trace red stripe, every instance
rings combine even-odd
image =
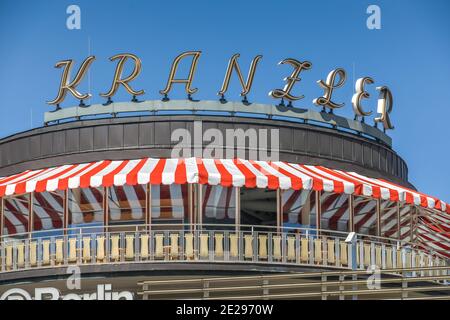
[[[118,166],[113,170],[109,173],[103,176],[102,181],[102,185],[105,187],[109,187],[113,185],[114,183],[114,178],[116,174],[117,174],[128,164],[129,160],[125,160],[121,162],[119,166]]]
[[[48,168],[50,169],[46,169],[40,170],[31,175],[21,182],[20,182],[16,184],[14,193],[19,194],[21,194],[26,192],[26,182],[42,173],[42,174],[48,172],[49,170],[56,169],[54,168]],[[1,193],[1,189],[0,191],[0,195],[4,195],[2,194]]]
[[[220,160],[215,159],[214,162],[220,174],[221,179],[220,184],[225,187],[229,187],[233,186],[232,181],[232,175],[226,170],[224,166],[220,161]]]
[[[276,176],[271,174],[254,161],[250,161],[250,162],[254,167],[268,178],[268,184],[267,188],[270,189],[275,189],[279,188],[279,180]]]
[[[59,180],[58,183],[58,189],[60,190],[64,190],[68,188],[68,183],[69,179],[73,177],[78,175],[85,170],[93,166],[98,164],[98,162],[94,162],[90,163],[86,166],[74,172],[70,175],[66,177]],[[76,165],[79,166],[81,165]]]
[[[303,183],[302,179],[286,170],[281,167],[280,167],[273,163],[270,163],[272,167],[273,167],[282,174],[289,177],[291,181],[291,189],[295,190],[299,190],[303,188]]]
[[[374,184],[381,188],[383,188],[388,190],[390,195],[390,200],[393,201],[399,201],[399,194],[397,190],[389,188],[390,187],[383,186],[375,182],[372,182],[360,177],[355,177],[355,178],[371,184],[374,185]],[[348,172],[347,174],[353,177],[354,177],[353,174],[352,174]],[[381,196],[381,189],[380,190],[380,198]],[[375,181],[377,180],[375,179],[374,179]]]
[[[139,171],[140,171],[147,161],[149,159],[147,158],[139,161],[137,165],[127,174],[126,179],[126,183],[129,185],[136,185],[137,183],[137,179]]]
[[[112,162],[109,160],[105,160],[105,161],[91,170],[87,172],[80,177],[80,188],[85,188],[90,187],[90,181],[91,177],[101,171],[108,166]]]
[[[159,160],[153,171],[150,174],[150,183],[153,184],[161,184],[162,182],[162,173],[163,173],[166,162],[166,159],[159,159]]]
[[[357,195],[361,195],[363,192],[363,187],[362,183],[356,180],[343,175],[338,172],[335,171],[324,167],[322,166],[317,166],[315,167],[329,174],[337,177],[348,182],[353,184],[354,186],[354,190],[353,194]]]
[[[184,184],[187,182],[186,167],[185,160],[183,159],[179,159],[175,171],[175,178],[174,180],[175,184]]]
[[[379,180],[391,185],[395,186],[404,190],[407,191],[407,198],[409,194],[410,196],[409,198],[411,202],[406,201],[411,204],[414,204],[413,195],[413,193],[419,195],[420,199],[420,205],[423,207],[428,207],[428,202],[427,197],[432,198],[436,201],[437,199],[433,197],[429,196],[426,195],[418,191],[416,191],[406,187],[398,185],[398,184],[384,180],[385,179],[379,179]]]
[[[333,188],[334,192],[339,193],[343,193],[344,191],[344,186],[343,182],[336,180],[333,179],[325,176],[310,169],[304,165],[300,165],[301,167],[309,172],[314,175],[316,175],[320,177],[324,180],[328,180],[333,182]],[[323,184],[322,187],[323,189]]]
[[[208,171],[207,171],[202,159],[196,159],[199,176],[199,183],[202,184],[208,184]]]
[[[38,192],[42,192],[46,191],[46,187],[48,179],[49,180],[54,179],[68,172],[77,166],[78,165],[72,165],[60,172],[46,178],[42,180],[39,180],[36,184],[35,191]]]
[[[26,171],[16,174],[13,175],[8,177],[5,177],[0,180],[0,184],[3,184],[10,181],[14,180],[19,177],[23,176],[31,171],[32,170],[26,170]],[[41,170],[42,172],[42,169]]]
[[[250,188],[255,188],[256,186],[256,176],[245,164],[244,165],[240,159],[233,159],[233,161],[236,166],[242,173],[245,177],[245,187]]]
[[[289,163],[285,163],[288,165],[292,168],[297,171],[299,171],[304,174],[308,176],[313,179],[313,187],[312,189],[316,191],[322,191],[323,189],[323,180],[316,177],[308,173],[306,173],[302,171],[297,168],[296,168]]]

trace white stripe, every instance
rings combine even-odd
[[[250,161],[243,159],[238,160],[253,173],[256,177],[256,186],[259,188],[266,188],[268,185],[268,177],[256,168],[253,165]]]
[[[195,158],[187,158],[186,160],[185,158],[186,174],[187,182],[190,183],[198,183],[199,181],[199,174],[198,170],[197,159]]]
[[[158,159],[149,158],[145,163],[138,173],[137,177],[139,178],[137,180],[139,184],[146,184],[150,182],[150,175],[153,171],[160,160]]]
[[[102,186],[102,183],[103,177],[109,174],[123,163],[123,161],[113,161],[110,163],[104,168],[90,177],[90,186],[95,188],[98,187]]]
[[[56,167],[55,169],[38,176],[32,178],[26,182],[26,186],[25,189],[26,193],[35,191],[36,185],[38,181],[42,181],[49,177],[50,177],[63,171],[69,167],[71,167],[68,165],[64,165],[60,167]]]
[[[355,184],[345,180],[337,176],[332,175],[314,166],[309,165],[305,165],[307,168],[315,172],[331,179],[332,180],[334,180],[342,182],[344,187],[344,193],[349,194],[353,194],[355,191]]]
[[[12,181],[7,182],[8,186],[10,184],[17,184],[39,176],[39,175],[47,173],[47,172],[52,170],[56,168],[54,167],[50,167],[52,168],[49,168],[41,170],[35,170],[31,171],[24,175],[11,180]],[[37,175],[35,176],[32,175]]]
[[[274,164],[299,178],[302,182],[302,188],[308,190],[312,189],[313,185],[313,179],[309,176],[294,168],[280,161],[273,162],[273,164]]]
[[[114,175],[113,184],[116,186],[123,186],[126,182],[127,175],[139,164],[140,160],[130,160],[119,172]]]
[[[17,184],[26,182],[27,181],[31,179],[36,178],[34,177],[30,177],[34,174],[35,174],[41,170],[35,170],[37,171],[32,171],[31,174],[27,174],[26,177],[15,179],[14,178],[15,182],[13,183],[8,183],[6,186],[5,195],[11,195],[15,193],[15,191]],[[36,175],[37,178],[39,176],[45,174],[55,169],[55,167],[53,167],[51,168],[42,170],[39,174]]]
[[[221,176],[215,164],[214,159],[203,159],[203,163],[207,172],[208,172],[208,184],[213,185],[217,185],[219,184],[221,180]]]
[[[353,176],[357,176],[372,182],[377,185],[377,184],[389,189],[392,189],[397,191],[399,195],[399,200],[400,202],[405,201],[406,197],[406,192],[411,192],[407,190],[385,182],[377,179],[375,179],[360,175],[358,173],[352,172],[348,172]]]
[[[178,167],[178,164],[179,160],[177,159],[167,159],[164,168],[162,172],[162,184],[169,185],[173,184],[175,180],[175,173]]]
[[[283,190],[291,188],[292,184],[291,178],[281,173],[271,166],[265,161],[254,161],[270,174],[276,176],[278,179],[280,189],[284,189]]]
[[[309,176],[313,176],[323,182],[323,190],[327,192],[333,192],[334,190],[334,184],[333,180],[325,179],[319,176],[313,172],[313,173],[310,172],[301,167],[300,165],[296,164],[291,164],[293,167]]]
[[[245,185],[245,176],[236,166],[231,159],[222,159],[221,162],[224,166],[227,171],[232,175],[232,183],[234,187],[241,187]]]
[[[80,185],[80,178],[84,175],[92,170],[93,170],[99,166],[104,163],[104,161],[100,161],[89,167],[84,168],[83,170],[76,175],[68,179],[68,187],[71,189],[78,188]]]
[[[90,164],[88,163],[85,163],[81,164],[74,166],[74,168],[65,173],[61,175],[56,178],[50,179],[47,182],[46,187],[46,191],[53,191],[57,190],[58,184],[60,180],[65,179],[65,178],[70,176],[74,173],[84,168]]]

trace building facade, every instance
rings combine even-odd
[[[62,109],[45,114],[45,126],[0,139],[1,255],[0,285],[6,290],[21,282],[32,288],[43,280],[52,282],[65,296],[69,292],[65,285],[68,267],[78,266],[87,286],[83,292],[92,292],[99,283],[112,283],[114,288],[131,291],[138,298],[138,283],[148,278],[181,276],[254,274],[288,272],[311,272],[319,270],[363,270],[375,266],[384,270],[424,266],[445,266],[450,253],[448,235],[450,206],[439,199],[419,192],[408,180],[408,168],[404,160],[393,150],[390,138],[378,128],[329,113],[278,106],[214,101],[171,100],[115,103]],[[183,154],[173,156],[183,137]],[[176,129],[181,134],[174,140]]]

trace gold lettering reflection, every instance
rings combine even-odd
[[[221,88],[217,95],[224,95],[228,89],[233,69],[236,71],[239,80],[242,88],[240,95],[245,97],[251,89],[257,64],[262,57],[262,55],[259,55],[254,58],[251,63],[246,82],[245,82],[239,65],[237,61],[241,54],[234,54],[229,61],[224,80]]]
[[[377,112],[381,115],[373,120],[377,123],[380,122],[383,124],[384,131],[388,129],[395,129],[391,122],[389,114],[392,112],[393,106],[393,99],[392,94],[389,88],[385,86],[375,88],[380,92],[378,100]]]
[[[123,85],[126,90],[129,94],[133,95],[133,99],[135,99],[135,96],[141,95],[146,92],[143,90],[135,91],[128,83],[133,80],[138,76],[141,71],[142,66],[140,58],[133,54],[127,53],[123,54],[118,54],[110,57],[110,61],[113,61],[119,59],[115,72],[112,84],[110,90],[106,93],[99,94],[103,97],[107,97],[109,101],[112,96],[116,93],[120,85]],[[128,59],[132,59],[134,62],[134,68],[130,75],[122,79],[122,75],[123,69],[125,64]]]
[[[356,81],[355,88],[355,93],[352,97],[352,104],[355,115],[360,116],[362,117],[367,116],[372,114],[372,111],[367,111],[369,112],[364,111],[364,110],[361,104],[361,100],[363,99],[367,99],[371,96],[370,95],[366,90],[365,92],[365,84],[373,84],[374,82],[373,78],[367,77],[362,77],[364,78],[360,78]]]
[[[77,91],[76,88],[82,80],[87,70],[91,64],[95,60],[95,56],[90,56],[85,59],[77,73],[71,83],[69,79],[71,71],[73,64],[73,60],[66,60],[60,61],[55,64],[55,68],[64,68],[61,78],[61,80],[57,96],[54,100],[47,101],[48,104],[54,105],[54,104],[58,105],[63,102],[66,96],[67,92],[69,92],[75,97],[80,100],[86,99],[92,96],[88,93],[86,94],[82,94]]]
[[[346,73],[344,69],[340,68],[333,70],[329,73],[325,82],[322,80],[318,80],[317,82],[324,90],[324,95],[320,97],[313,100],[313,103],[318,106],[328,107],[332,110],[338,108],[343,107],[344,103],[339,104],[334,102],[331,100],[334,89],[342,87],[344,85],[346,78]],[[336,84],[337,76],[339,79]]]
[[[298,96],[294,96],[290,93],[295,82],[302,80],[298,76],[302,70],[308,70],[312,67],[312,63],[308,61],[301,62],[294,59],[289,58],[284,60],[278,63],[280,64],[288,64],[294,67],[294,69],[290,76],[283,80],[287,82],[283,89],[276,89],[269,92],[269,95],[277,99],[281,99],[285,98],[291,101],[300,99],[304,98],[304,95]]]
[[[172,64],[171,69],[167,83],[165,89],[158,91],[162,94],[166,96],[171,91],[173,83],[185,83],[185,91],[189,96],[193,94],[199,90],[196,88],[191,88],[193,78],[196,68],[198,60],[201,54],[201,51],[188,51],[181,54],[175,58]],[[193,57],[190,68],[188,76],[186,79],[176,79],[174,78],[176,74],[178,67],[180,61],[184,58],[189,56]]]

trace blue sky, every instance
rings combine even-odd
[[[412,0],[366,1],[362,0],[316,1],[126,1],[41,1],[1,0],[0,5],[0,137],[42,125],[44,112],[53,109],[44,102],[55,98],[61,71],[53,68],[57,61],[70,58],[79,63],[86,58],[89,52],[97,57],[90,70],[91,104],[105,101],[98,94],[109,89],[115,65],[107,59],[116,53],[129,52],[139,55],[143,64],[142,73],[133,84],[134,89],[146,89],[145,99],[160,99],[159,90],[164,88],[172,59],[185,50],[202,50],[194,82],[199,91],[194,97],[206,100],[217,99],[216,93],[220,88],[228,59],[235,53],[241,53],[240,63],[245,71],[254,55],[262,54],[263,58],[258,67],[253,88],[249,98],[252,102],[275,103],[267,94],[270,90],[284,86],[282,80],[292,70],[286,66],[277,66],[278,61],[289,57],[313,62],[312,69],[302,74],[302,82],[295,85],[294,92],[306,97],[294,105],[316,109],[311,101],[323,93],[314,81],[325,78],[329,71],[337,67],[345,68],[348,76],[345,86],[335,92],[335,101],[347,103],[337,114],[352,117],[351,101],[355,77],[372,76],[376,83],[368,89],[373,97],[365,102],[372,111],[377,107],[375,85],[386,85],[391,88],[394,98],[392,117],[395,129],[388,134],[393,138],[394,148],[408,163],[410,181],[424,192],[450,201],[449,131],[450,105],[450,18],[450,2],[446,0]],[[369,30],[366,26],[366,9],[371,3],[381,7],[381,30]],[[66,26],[67,6],[75,4],[81,8],[81,30],[68,30]],[[234,80],[227,95],[228,100],[239,99],[239,85]],[[180,84],[171,94],[171,98],[185,98]],[[121,88],[115,97],[115,101],[131,99]],[[76,101],[69,96],[62,106],[74,105]],[[79,88],[82,93],[89,89],[86,79]]]

